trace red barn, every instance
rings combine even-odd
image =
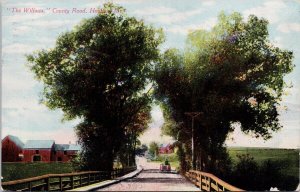
[[[55,154],[55,150],[54,146],[55,144],[54,140],[28,140],[25,145],[24,147],[23,154],[24,156],[23,161],[26,162],[39,162],[37,161],[47,162],[54,161]]]
[[[71,144],[55,144],[54,161],[68,162],[69,161],[74,157],[75,157],[77,153],[80,149],[81,148],[77,145]]]
[[[168,144],[166,145],[161,145],[159,148],[159,153],[162,154],[169,154],[174,152],[173,147],[172,145]]]
[[[20,161],[22,160],[20,155],[21,155],[24,145],[24,144],[18,137],[10,135],[7,135],[2,141],[2,162],[15,162]]]

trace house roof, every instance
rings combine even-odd
[[[68,150],[71,151],[77,151],[81,150],[81,149],[80,145],[78,145],[70,144]]]
[[[18,137],[11,135],[6,136],[9,137],[11,141],[13,141],[18,147],[23,148],[24,146],[24,144]]]
[[[77,151],[81,150],[81,147],[79,145],[69,144],[55,144],[55,150],[59,150],[70,151]]]
[[[25,145],[24,148],[25,149],[48,149],[52,148],[53,144],[55,143],[54,140],[28,140]]]
[[[161,143],[160,148],[165,148],[171,145],[169,144],[162,144]]]

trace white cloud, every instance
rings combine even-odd
[[[50,111],[43,106],[42,105],[38,106],[37,101],[33,98],[28,98],[28,100],[23,99],[23,104],[20,98],[17,99],[11,99],[16,102],[11,106],[15,106],[15,108],[9,108],[3,107],[2,112],[3,116],[3,120],[2,125],[3,125],[2,134],[4,136],[10,134],[20,136],[25,140],[30,139],[38,139],[39,136],[41,140],[42,139],[51,139],[60,140],[59,143],[66,139],[69,141],[74,139],[73,135],[74,135],[73,127],[74,127],[82,120],[78,119],[62,123],[61,121],[63,112],[60,110]]]
[[[145,9],[141,10],[137,10],[133,12],[133,14],[140,15],[152,15],[163,14],[167,14],[176,12],[176,10],[172,8],[166,7],[160,6],[162,7],[149,7]]]
[[[287,7],[284,1],[280,0],[274,1],[269,1],[271,0],[264,2],[262,6],[260,6],[243,11],[244,17],[248,17],[249,15],[253,14],[259,17],[263,17],[267,19],[270,23],[275,23],[279,21],[280,19],[280,12],[287,11],[289,11],[284,8],[288,8]]]
[[[19,23],[30,22],[34,21],[40,18],[45,16],[47,14],[45,13],[37,13],[33,14],[18,14],[7,16],[4,15],[3,18],[3,25],[7,24],[11,24],[17,26]]]
[[[288,127],[284,126],[282,130],[279,130],[279,131],[272,134],[273,136],[272,138],[266,141],[260,138],[255,138],[242,132],[239,126],[236,126],[236,127],[233,133],[229,134],[229,135],[225,143],[226,145],[231,146],[255,147],[262,147],[283,148],[298,148],[300,147],[300,143],[299,124],[299,120],[298,122],[298,126],[294,128],[290,126],[291,127]]]
[[[43,28],[44,29],[54,29],[61,28],[63,26],[68,26],[72,27],[75,23],[79,23],[78,22],[77,20],[39,20],[34,22],[28,23],[28,26],[39,27]]]
[[[5,71],[3,71],[2,84],[2,89],[5,94],[5,91],[14,91],[19,92],[17,91],[31,90],[34,86],[38,84],[38,83],[29,72],[21,73],[17,73],[11,74]]]
[[[22,35],[27,33],[33,30],[32,29],[32,28],[28,26],[17,26],[15,27],[14,28],[12,34],[13,36],[22,34]]]
[[[213,17],[215,18],[210,18],[208,19],[204,22],[198,25],[194,24],[182,26],[180,25],[175,25],[165,28],[166,31],[176,34],[186,35],[190,32],[194,30],[201,29],[207,30],[211,30],[216,24],[217,22],[217,18]]]
[[[217,20],[218,21],[216,17],[211,17],[213,18],[208,18],[204,23],[200,25],[200,28],[207,30],[209,30],[217,24]]]
[[[200,8],[192,10],[182,11],[178,11],[174,9],[164,7],[160,7],[154,8],[147,8],[142,10],[136,11],[140,14],[142,14],[144,19],[154,23],[171,24],[173,24],[184,21],[190,17],[196,15],[201,14],[203,10],[203,8]],[[148,13],[149,10],[149,15]]]
[[[286,92],[286,95],[283,96],[283,101],[286,102],[294,104],[298,104],[298,105],[300,104],[299,100],[300,96],[300,87],[295,84],[295,81],[293,81],[293,87],[288,89]]]
[[[136,4],[144,2],[144,0],[128,0],[130,1],[126,0],[95,0],[97,1],[92,0],[92,2],[89,2],[84,5],[89,8],[96,7],[94,8],[101,6],[105,3],[108,2],[112,2],[118,4]],[[82,1],[79,0],[80,4]]]
[[[17,129],[15,128],[8,127],[4,127],[2,131],[2,138],[9,134],[12,135],[19,137],[24,143],[28,140],[55,140],[55,143],[66,144],[70,142],[74,144],[75,144],[77,140],[73,127],[66,127],[58,128],[58,129],[54,131],[49,130],[37,131],[31,131],[27,129],[21,128],[21,127]]]
[[[3,54],[16,53],[22,54],[29,53],[33,52],[36,48],[34,46],[20,43],[14,43],[3,47],[2,50],[3,50]]]
[[[205,1],[201,0],[203,6],[212,6],[216,4],[216,1],[214,0],[203,0]]]
[[[40,8],[45,4],[40,3],[30,2],[25,2],[11,3],[12,2],[6,4],[5,2],[4,6],[9,8],[11,7],[15,7],[20,8],[25,7]]]
[[[38,98],[27,98],[12,97],[10,98],[4,98],[3,101],[4,101],[2,106],[3,108],[16,109],[24,109],[35,110],[40,112],[50,110],[44,105],[39,103],[39,102]]]
[[[300,32],[300,23],[283,23],[279,25],[278,24],[277,30],[284,33],[295,32]]]

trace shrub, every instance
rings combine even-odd
[[[283,170],[287,168],[288,165],[283,161],[278,161],[266,160],[259,166],[257,162],[248,154],[241,155],[237,155],[238,161],[235,167],[232,172],[232,176],[228,179],[230,183],[237,187],[241,188],[245,190],[257,190],[261,191],[270,190],[271,187],[276,187],[281,190],[295,190],[298,183],[298,179],[292,176],[288,176],[283,174]]]

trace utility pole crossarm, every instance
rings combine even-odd
[[[200,116],[198,115],[203,115],[203,112],[185,112],[184,114],[193,118]]]

